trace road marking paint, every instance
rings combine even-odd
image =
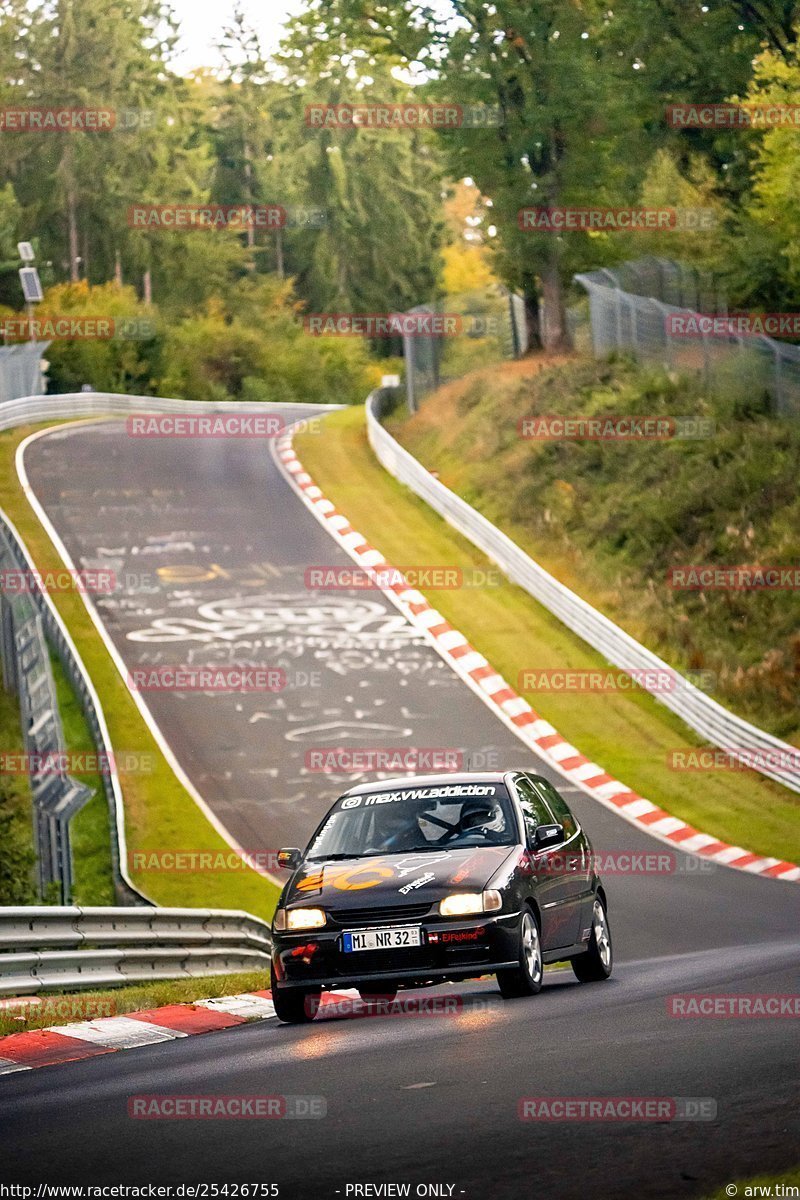
[[[95,1021],[79,1022],[63,1026],[47,1027],[49,1032],[116,1049],[124,1049],[171,1040],[186,1036],[183,1032],[132,1019],[128,1016],[100,1018]]]
[[[561,743],[552,747],[549,751],[550,756],[557,762],[562,762],[566,759],[580,757],[579,752],[575,747],[565,742]]]
[[[257,1018],[266,1019],[275,1018],[275,1010],[272,1000],[263,995],[259,995],[255,993],[244,993],[231,996],[197,1001],[197,1005],[218,1012],[251,1019]]]
[[[0,1075],[33,1069],[31,1067],[25,1064],[15,1062],[9,1059],[0,1058]]]
[[[663,834],[668,834],[676,832],[685,827],[684,822],[679,819],[670,816],[666,816],[652,823],[649,828]],[[682,850],[685,847],[681,846]]]
[[[114,1052],[112,1047],[97,1045],[56,1030],[39,1029],[12,1034],[0,1039],[0,1049],[4,1061],[10,1061],[31,1068],[59,1063]]]

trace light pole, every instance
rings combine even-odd
[[[33,326],[34,305],[43,301],[43,293],[37,269],[33,266],[24,265],[19,271],[19,276],[26,305],[26,310],[29,328],[29,341],[35,341]],[[35,255],[31,242],[19,242],[17,246],[19,256],[23,264],[30,264],[34,261]]]

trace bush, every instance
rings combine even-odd
[[[0,905],[23,905],[35,903],[37,898],[34,877],[35,856],[32,841],[30,801],[23,786],[18,786],[7,778],[0,776]]]
[[[84,384],[90,384],[97,391],[153,395],[161,368],[163,337],[157,310],[140,303],[133,288],[107,284],[93,287],[83,281],[76,284],[64,284],[49,289],[37,313],[39,321],[48,317],[71,316],[109,318],[113,323],[113,336],[106,339],[82,339],[53,341],[46,352],[48,364],[48,391],[58,393],[80,391]]]

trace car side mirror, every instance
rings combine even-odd
[[[300,866],[302,859],[302,852],[299,848],[293,847],[279,849],[277,858],[278,866],[284,869],[293,870]]]
[[[549,847],[557,845],[564,841],[564,828],[561,824],[539,825],[533,835],[531,848],[533,852],[537,853]]]

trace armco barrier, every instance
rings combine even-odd
[[[673,671],[675,686],[672,690],[652,692],[656,699],[681,717],[688,725],[712,745],[727,750],[765,775],[800,793],[800,751],[728,711],[611,621],[553,577],[486,518],[430,474],[381,424],[381,416],[394,393],[378,390],[368,396],[366,408],[368,437],[375,455],[388,472],[426,502],[492,560],[509,577],[613,665],[627,672]]]
[[[226,402],[210,403],[143,396],[134,396],[95,392],[45,396],[30,396],[0,404],[0,430],[36,422],[97,416],[126,416],[139,413],[190,415],[211,415],[225,413],[263,414],[266,409],[299,407],[295,405],[268,405],[258,402]],[[319,405],[320,412],[339,406]]]
[[[258,918],[242,911],[162,908],[92,908],[39,906],[33,907],[0,908],[0,996],[19,996],[49,991],[120,986],[127,983],[268,969],[271,945],[270,927]]]
[[[151,903],[134,885],[127,871],[122,795],[114,764],[111,744],[101,706],[92,683],[60,615],[48,594],[34,585],[26,597],[35,607],[37,618],[49,643],[56,653],[69,680],[89,726],[101,764],[101,773],[110,816],[111,857],[116,897],[121,903],[140,904]],[[29,573],[35,579],[33,562],[22,540],[8,517],[0,509],[0,533],[18,569]],[[69,869],[62,853],[61,870],[62,900],[69,886]],[[39,849],[41,873],[42,844],[40,839]],[[32,778],[32,788],[36,793],[37,781]],[[31,740],[26,733],[26,742]]]
[[[19,570],[19,560],[12,543],[0,525],[0,565],[4,573],[0,589],[0,617],[2,624],[3,683],[8,691],[16,691],[19,697],[24,749],[30,763],[29,774],[33,803],[39,893],[43,898],[55,884],[61,904],[69,903],[72,895],[72,861],[69,832],[71,818],[92,798],[92,790],[71,777],[59,762],[66,750],[48,645],[44,634],[42,618],[27,595],[5,594],[1,588],[7,586],[7,572]]]

